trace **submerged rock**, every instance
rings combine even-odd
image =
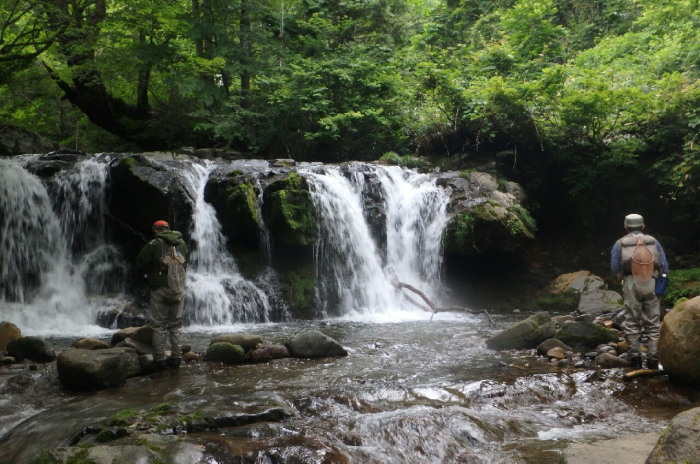
[[[342,357],[348,355],[347,351],[335,340],[319,331],[313,330],[296,336],[288,345],[291,356],[299,358],[313,358],[336,357]]]

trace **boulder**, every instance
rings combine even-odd
[[[313,358],[336,357],[348,356],[347,351],[335,340],[319,331],[313,330],[295,336],[287,346],[292,357],[303,358]]]
[[[623,306],[623,297],[618,293],[611,290],[596,289],[586,291],[581,294],[579,304],[577,309],[578,313],[597,315],[605,313],[616,312],[620,310]]]
[[[700,408],[693,408],[675,416],[670,423],[661,434],[659,439],[656,445],[646,460],[645,464],[696,463],[700,456],[700,423]]]
[[[204,359],[206,361],[217,362],[221,362],[225,364],[238,364],[242,363],[245,357],[245,351],[240,345],[236,345],[226,342],[218,342],[210,345],[207,350]]]
[[[38,154],[51,152],[59,149],[58,144],[40,135],[17,126],[6,124],[0,125],[0,155]]]
[[[510,349],[520,349],[533,348],[551,336],[548,330],[539,329],[540,327],[551,322],[549,313],[545,312],[539,312],[515,324],[486,340],[486,344],[489,348],[497,350]]]
[[[658,344],[659,360],[665,371],[672,379],[692,385],[696,387],[700,386],[700,296],[682,302],[675,307],[664,317],[661,327]]]
[[[620,358],[609,352],[606,352],[596,356],[595,361],[597,365],[603,368],[613,368],[628,367],[629,365],[628,361],[624,359]]]
[[[141,368],[138,355],[134,349],[123,347],[116,347],[107,349],[95,350],[69,349],[60,353],[57,360],[57,369],[59,379],[64,386],[68,388],[83,390],[89,390],[121,386],[125,383],[126,379],[141,374]]]
[[[25,359],[36,362],[50,362],[56,359],[56,355],[54,350],[50,348],[44,340],[38,337],[30,336],[25,337],[21,337],[13,340],[8,343],[7,350],[8,355],[13,357],[19,362]]]
[[[244,350],[246,352],[253,350],[259,345],[263,343],[262,337],[258,335],[242,334],[228,334],[226,335],[220,335],[215,337],[210,341],[210,345],[216,343],[221,343],[223,342],[241,346]]]
[[[250,361],[255,363],[260,362],[266,362],[275,359],[281,359],[290,357],[289,349],[285,346],[280,344],[262,344],[249,353]]]
[[[17,339],[21,337],[21,330],[14,324],[3,320],[0,324],[0,352],[3,352],[7,350],[7,346],[10,341]]]
[[[549,351],[554,348],[561,348],[564,352],[568,351],[572,351],[572,348],[567,345],[559,340],[554,338],[550,338],[540,343],[537,347],[537,352],[539,355],[546,356]]]
[[[107,343],[97,339],[87,338],[83,338],[78,340],[72,344],[72,348],[79,349],[93,350],[96,349],[105,349],[111,347]]]
[[[554,359],[559,360],[566,359],[567,355],[564,349],[560,347],[554,347],[547,352],[546,355],[549,359]]]
[[[150,345],[152,341],[152,329],[148,326],[143,326],[139,327],[130,327],[121,329],[114,333],[111,339],[111,345],[115,346],[121,342],[128,338],[142,342]]]
[[[564,324],[557,332],[555,337],[566,344],[575,348],[583,349],[595,347],[602,344],[617,341],[619,337],[616,332],[601,325],[585,321],[575,321]]]
[[[467,256],[487,255],[518,252],[523,249],[522,244],[531,242],[534,237],[535,222],[521,203],[523,198],[516,196],[514,184],[510,186],[510,192],[499,191],[499,182],[490,173],[473,171],[465,174],[453,171],[438,174],[438,185],[448,188],[452,191],[448,208],[449,220],[445,233],[445,250],[451,253]],[[519,190],[517,195],[523,194]]]

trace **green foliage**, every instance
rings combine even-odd
[[[378,159],[388,164],[400,166],[410,168],[427,168],[431,166],[431,163],[427,160],[423,158],[409,155],[401,156],[394,152],[387,152]]]
[[[672,270],[668,273],[669,284],[666,291],[662,297],[662,302],[665,306],[672,307],[676,305],[684,299],[690,299],[700,295],[700,268],[690,268],[686,269]]]

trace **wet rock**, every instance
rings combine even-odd
[[[259,413],[253,414],[238,413],[221,415],[211,420],[212,427],[216,428],[237,427],[262,422],[272,422],[281,421],[293,415],[282,408],[272,408]]]
[[[93,350],[94,349],[103,349],[110,348],[110,345],[103,341],[97,339],[87,338],[83,338],[78,340],[72,344],[72,348],[79,349]]]
[[[597,365],[603,368],[611,368],[626,367],[629,365],[627,361],[616,356],[610,353],[603,353],[594,358]]]
[[[243,362],[245,355],[245,351],[240,345],[236,345],[226,342],[218,342],[216,343],[212,343],[208,348],[204,358],[205,361],[217,362],[221,362],[225,364],[239,364]]]
[[[130,348],[118,347],[100,350],[91,350],[69,349],[60,353],[57,360],[57,369],[59,379],[64,386],[72,389],[87,390],[122,386],[128,378],[141,374],[141,366],[136,351]]]
[[[0,352],[3,352],[7,350],[7,346],[10,341],[17,339],[21,337],[21,330],[14,324],[3,320],[0,324]]]
[[[550,322],[550,317],[548,312],[541,312],[533,315],[524,320],[517,323],[486,340],[486,344],[489,348],[497,350],[510,349],[520,349],[533,348],[543,341],[551,337],[538,330],[542,326]]]
[[[259,346],[248,354],[250,361],[255,363],[262,362],[266,362],[275,359],[281,359],[291,357],[289,350],[286,346],[279,344],[265,344]]]
[[[299,358],[312,358],[335,357],[340,357],[348,355],[347,351],[335,340],[319,331],[313,330],[296,336],[288,345],[291,356]]]
[[[663,319],[658,343],[659,361],[672,379],[695,386],[700,386],[700,296],[681,303],[672,309]]]
[[[551,349],[546,353],[547,357],[551,359],[561,360],[566,358],[567,356],[565,350],[560,347],[555,347]]]
[[[564,352],[568,351],[572,351],[572,348],[567,345],[559,340],[554,338],[550,338],[541,343],[537,347],[537,354],[544,356],[552,349],[557,347],[561,348]]]
[[[577,310],[579,313],[586,314],[597,315],[609,312],[614,312],[620,309],[623,303],[622,296],[618,293],[614,291],[601,289],[591,290],[582,293]]]
[[[135,339],[127,338],[118,345],[121,346],[128,347],[133,349],[140,355],[149,354],[153,354],[153,349],[150,343],[146,343]]]
[[[214,337],[210,342],[210,345],[216,343],[228,343],[241,346],[245,352],[255,349],[258,345],[263,343],[262,337],[258,335],[242,334],[229,334],[227,335],[222,335]]]
[[[16,359],[14,357],[8,356],[3,356],[5,357],[0,357],[0,365],[7,365],[16,363]]]
[[[556,332],[556,338],[570,346],[577,348],[584,348],[594,347],[609,342],[617,341],[619,337],[617,333],[600,325],[590,322],[575,321],[565,324]]]
[[[121,329],[114,333],[111,339],[111,345],[116,346],[127,338],[130,338],[145,343],[150,344],[152,340],[152,329],[148,326],[143,326],[139,327],[132,327]]]
[[[190,351],[186,352],[183,352],[182,358],[183,362],[187,363],[192,362],[196,362],[200,360],[201,356],[197,353]]]
[[[77,447],[59,448],[50,452],[50,457],[57,462],[83,462],[87,464],[118,463],[133,463],[154,464],[161,461],[159,454],[145,446],[131,445],[98,445],[86,449],[81,447]]]
[[[656,445],[646,460],[646,464],[687,463],[692,463],[697,462],[700,455],[700,440],[697,439],[700,435],[700,408],[694,408],[676,415],[661,435]]]
[[[21,337],[13,340],[8,343],[7,350],[8,355],[12,356],[19,362],[28,359],[35,362],[50,362],[56,359],[56,355],[53,349],[48,346],[44,340],[38,337],[29,336],[27,337]]]
[[[263,207],[262,212],[265,221],[275,242],[287,245],[304,247],[312,245],[316,241],[317,231],[317,218],[306,179],[294,172],[279,180],[272,183],[263,191]]]
[[[60,148],[58,144],[35,133],[14,125],[2,124],[0,127],[0,155],[37,154],[51,152]]]

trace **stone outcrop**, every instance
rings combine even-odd
[[[617,292],[607,289],[604,280],[586,270],[579,271],[560,275],[550,283],[532,303],[531,305],[541,310],[562,311],[575,311],[580,314],[586,314],[597,316],[602,314],[618,312],[623,309],[623,297]]]
[[[658,345],[660,363],[672,379],[692,385],[696,387],[700,386],[700,296],[682,302],[675,307],[664,317],[661,327]]]
[[[700,421],[700,408],[694,408],[679,414],[673,418],[671,422],[662,433],[656,445],[646,460],[645,464],[693,463],[698,461],[700,454]]]
[[[47,153],[60,149],[58,144],[35,133],[19,127],[2,123],[0,126],[0,155],[9,155],[30,154]]]
[[[59,379],[64,386],[71,389],[84,390],[118,387],[124,384],[127,378],[141,374],[141,367],[137,352],[131,348],[121,347],[105,349],[95,350],[69,349],[60,353],[57,360],[57,369]]]
[[[317,220],[307,182],[299,173],[294,172],[281,179],[270,184],[265,190],[263,196],[263,217],[276,243],[295,246],[309,246],[313,244],[317,235]]]
[[[313,330],[301,334],[294,337],[288,345],[289,351],[292,357],[303,358],[343,357],[348,355],[347,351],[335,340],[319,331]]]
[[[536,227],[534,221],[523,205],[524,194],[517,184],[506,185],[503,189],[491,174],[480,172],[471,172],[465,175],[455,172],[449,172],[439,175],[438,184],[450,188],[452,192],[448,210],[450,218],[445,237],[445,251],[465,256],[487,255],[518,252],[533,240]]]

